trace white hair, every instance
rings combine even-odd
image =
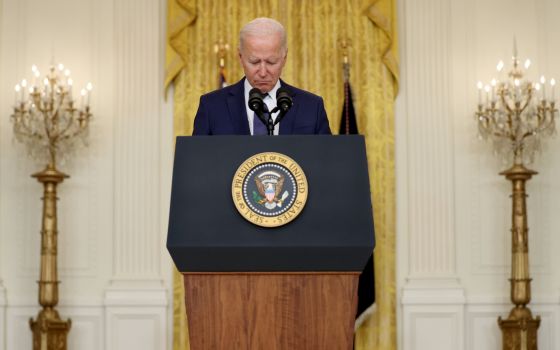
[[[260,17],[251,21],[244,25],[240,32],[239,37],[239,50],[241,51],[243,48],[244,41],[247,36],[267,36],[275,34],[279,34],[281,41],[281,48],[284,53],[286,52],[287,48],[286,31],[281,23],[271,18],[264,17]]]

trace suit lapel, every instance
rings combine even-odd
[[[279,132],[280,135],[288,135],[293,134],[293,128],[297,114],[299,104],[297,102],[297,94],[295,90],[289,85],[284,82],[285,81],[280,80],[281,82],[281,86],[286,87],[291,93],[293,103],[292,107],[288,112],[283,118],[280,123],[280,127]]]
[[[248,119],[246,110],[245,106],[244,87],[244,78],[239,81],[239,82],[232,86],[228,94],[227,100],[229,112],[229,115],[235,134],[240,135],[250,135],[250,131],[248,123]]]

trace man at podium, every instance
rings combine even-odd
[[[322,98],[311,93],[286,84],[279,78],[287,58],[287,46],[285,29],[278,21],[268,18],[257,18],[245,25],[240,31],[238,52],[239,58],[245,77],[235,84],[204,95],[200,98],[199,108],[195,117],[193,135],[268,135],[267,127],[249,106],[249,93],[255,88],[260,91],[265,112],[272,111],[270,115],[275,123],[273,135],[308,134],[331,134],[327,117]],[[280,89],[284,91],[291,97],[293,106],[284,114],[279,111],[273,112],[277,105],[277,94]]]
[[[177,138],[168,242],[168,248],[178,268],[184,275],[186,308],[188,316],[191,349],[352,349],[359,273],[374,247],[373,224],[364,140],[362,136],[342,137],[249,137],[223,136],[217,138],[187,137]],[[203,95],[195,118],[193,135],[298,135],[331,134],[322,97],[289,85],[279,79],[287,57],[286,33],[283,26],[272,18],[256,18],[240,30],[238,53],[245,77],[235,84]],[[274,187],[266,189],[263,181],[274,175],[266,166],[288,169],[287,173],[273,178]],[[208,158],[217,150],[227,150],[219,162]],[[289,191],[282,191],[283,185],[302,198],[289,202]],[[288,95],[291,107],[278,110]],[[308,192],[308,180],[311,187],[308,208],[303,211]],[[233,202],[222,194],[231,189]],[[280,203],[267,208],[265,198],[271,203]],[[258,108],[251,102],[258,97]],[[272,156],[262,160],[266,151]],[[292,177],[292,185],[283,184]],[[344,186],[331,186],[340,181]],[[250,169],[240,165],[253,164]]]

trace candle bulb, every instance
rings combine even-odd
[[[80,101],[80,108],[83,109],[84,105],[84,101],[86,93],[87,93],[85,89],[82,89],[80,93],[81,96]]]
[[[15,89],[15,105],[18,105],[20,93],[21,87],[19,84],[16,84]]]
[[[500,72],[501,72],[504,66],[504,65],[503,61],[500,60],[497,65],[497,71]]]
[[[34,84],[32,85],[36,86],[38,85],[39,77],[40,77],[40,73],[37,69],[33,72],[34,76]]]
[[[544,100],[546,99],[546,80],[544,76],[541,76],[540,78],[540,82],[542,86],[542,91],[541,95],[543,101]]]
[[[67,79],[67,84],[68,94],[70,101],[72,98],[72,94],[73,82],[74,81],[70,78]]]
[[[481,105],[482,103],[481,92],[482,94],[483,85],[481,81],[480,80],[477,84],[478,92],[478,104]]]
[[[37,85],[37,76],[36,72],[38,72],[38,69],[36,65],[34,63],[31,68],[31,69],[33,76],[33,84],[34,86]]]
[[[91,105],[90,104],[90,100],[91,92],[93,88],[93,86],[91,82],[88,82],[86,86],[87,92],[87,106]]]
[[[25,101],[26,92],[27,88],[27,83],[26,79],[23,79],[20,84],[21,88],[21,100],[22,102]]]
[[[44,87],[44,94],[47,95],[49,91],[49,82],[48,78],[45,77],[43,81]]]
[[[554,78],[553,77],[550,81],[551,87],[551,102],[554,102],[555,96],[555,85],[556,83]]]
[[[521,93],[520,88],[520,80],[516,78],[515,80],[514,78],[514,99],[516,103],[519,96],[520,98]]]
[[[486,85],[484,88],[484,89],[486,93],[486,103],[488,106],[489,102],[489,98],[490,86]]]

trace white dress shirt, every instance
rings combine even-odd
[[[253,121],[255,117],[258,118],[253,111],[249,108],[248,104],[249,98],[249,93],[253,88],[250,84],[246,78],[244,84],[244,89],[245,105],[248,119],[249,127],[251,135],[253,135]],[[263,100],[266,104],[270,112],[275,108],[277,104],[276,97],[276,93],[281,84],[279,79],[276,84],[273,88]],[[274,135],[279,135],[279,128],[280,122],[274,126]],[[271,115],[273,120],[275,121],[277,116],[278,116],[279,112],[276,112]]]

